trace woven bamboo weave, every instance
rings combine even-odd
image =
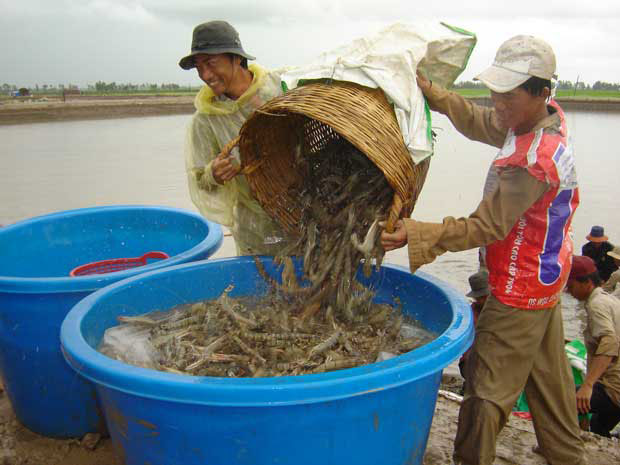
[[[429,159],[415,166],[405,145],[392,107],[381,90],[373,89],[350,83],[339,82],[331,84],[315,83],[299,87],[267,103],[255,111],[240,130],[238,141],[243,171],[257,200],[270,215],[275,218],[289,231],[294,232],[298,229],[301,212],[296,198],[291,195],[291,187],[304,183],[300,172],[296,171],[295,159],[297,151],[301,150],[305,153],[319,153],[333,138],[344,138],[367,156],[384,174],[394,193],[393,203],[388,220],[388,231],[399,217],[409,217],[424,183],[429,164]]]

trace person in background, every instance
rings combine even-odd
[[[584,465],[586,461],[577,416],[575,395],[574,382],[565,352],[560,297],[569,274],[573,250],[570,227],[579,197],[574,159],[562,108],[551,98],[551,81],[555,72],[555,56],[550,46],[541,39],[521,35],[509,39],[499,47],[493,65],[477,77],[490,89],[493,108],[479,106],[455,93],[445,90],[418,73],[418,83],[431,109],[446,114],[456,129],[467,137],[500,148],[490,170],[483,198],[476,211],[467,218],[445,217],[441,223],[420,222],[409,218],[398,220],[394,233],[382,232],[381,241],[386,251],[407,245],[411,273],[448,250],[453,252],[485,246],[490,293],[477,323],[475,339],[466,363],[466,391],[460,410],[453,458],[456,465],[491,465],[495,460],[496,440],[524,386],[542,456],[552,465]]]
[[[473,274],[468,278],[471,291],[465,295],[474,300],[471,304],[473,318],[475,327],[480,314],[489,294],[488,281],[488,273],[485,269]],[[461,357],[459,361],[459,370],[462,377],[466,380],[465,367],[470,350],[469,348]],[[463,385],[463,393],[465,389],[465,382]]]
[[[620,269],[618,269],[612,273],[607,281],[603,284],[602,288],[607,292],[617,297],[620,297],[620,286],[617,285],[620,281]],[[616,266],[620,268],[620,246],[615,246],[612,250],[607,252],[607,255],[613,259]]]
[[[282,93],[279,75],[254,64],[247,65],[247,61],[255,59],[243,49],[238,32],[226,21],[211,21],[197,25],[193,31],[191,53],[180,60],[179,66],[185,70],[196,69],[199,77],[206,85],[200,90],[195,99],[196,111],[191,120],[186,143],[186,168],[191,199],[203,216],[230,229],[239,255],[259,254],[276,255],[287,243],[286,235],[254,199],[244,175],[240,173],[239,160],[221,153],[223,148],[236,137],[242,125],[255,109]]]
[[[620,300],[608,294],[600,287],[601,281],[595,263],[589,256],[575,256],[567,284],[567,291],[578,300],[584,303],[587,316],[587,322],[583,335],[587,353],[587,370],[584,382],[578,389],[576,396],[579,413],[592,413],[590,424],[591,431],[602,436],[610,437],[610,432],[620,421]]]
[[[589,242],[583,245],[582,250],[582,255],[587,256],[593,259],[596,265],[600,278],[604,282],[608,280],[612,273],[618,269],[618,266],[614,261],[607,253],[615,247],[608,241],[608,237],[605,235],[603,226],[592,226],[590,233],[585,237]]]

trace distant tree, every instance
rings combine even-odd
[[[557,83],[556,88],[562,90],[569,90],[574,88],[575,86],[573,82],[566,80],[559,80]]]
[[[601,81],[596,81],[592,86],[593,91],[594,90],[609,90],[616,91],[620,89],[620,84],[618,83],[612,83]]]
[[[453,88],[462,89],[478,89],[485,88],[484,84],[480,82],[472,81],[461,81],[461,82],[454,83]]]

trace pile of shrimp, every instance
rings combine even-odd
[[[302,173],[303,184],[291,187],[293,197],[299,199],[302,212],[298,238],[274,259],[281,276],[277,279],[267,273],[259,257],[255,257],[256,268],[270,289],[265,295],[237,298],[230,297],[231,285],[216,299],[187,306],[182,310],[161,314],[119,318],[123,324],[136,325],[148,331],[149,341],[156,356],[154,367],[163,371],[200,376],[233,377],[255,377],[297,375],[344,369],[375,362],[384,354],[399,355],[429,342],[435,336],[413,320],[405,319],[399,306],[374,303],[375,290],[356,279],[360,271],[369,277],[373,264],[379,269],[384,253],[379,243],[379,221],[384,219],[391,205],[393,193],[382,172],[362,153],[344,139],[336,138],[314,153],[298,148],[295,168]],[[299,263],[300,270],[296,271],[295,262]]]

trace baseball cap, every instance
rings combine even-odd
[[[554,53],[551,47],[543,40],[532,36],[524,35],[518,35],[506,41],[499,47],[492,65],[473,79],[480,81],[493,91],[500,93],[509,92],[524,83],[531,77],[537,77],[549,80],[555,77],[556,62]]]
[[[597,271],[596,266],[594,262],[590,257],[584,256],[573,256],[573,259],[570,273],[568,279],[571,280],[584,277],[589,275]]]
[[[192,38],[191,53],[180,60],[178,65],[183,69],[188,70],[195,67],[194,60],[194,56],[200,54],[212,54],[231,53],[239,55],[249,60],[253,60],[256,58],[244,51],[238,33],[234,27],[225,21],[218,20],[202,23],[194,28]]]

